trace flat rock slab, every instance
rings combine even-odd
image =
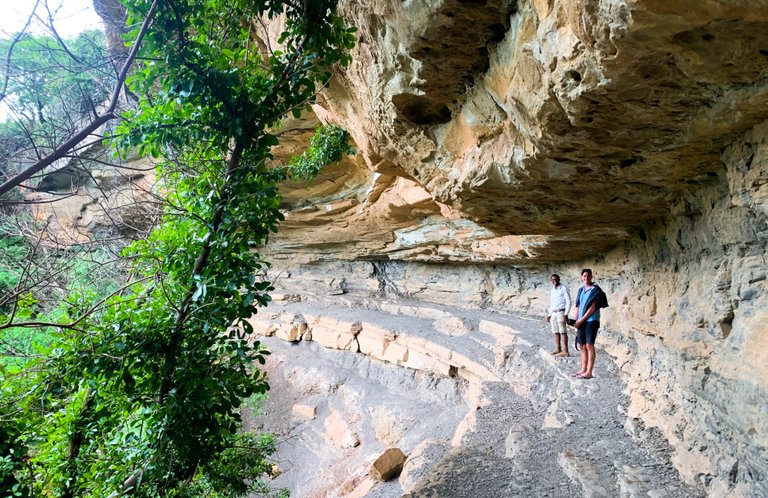
[[[627,420],[625,386],[612,359],[599,348],[594,379],[582,380],[570,376],[579,366],[579,357],[561,358],[547,354],[552,337],[545,322],[477,310],[464,310],[442,306],[428,308],[393,303],[373,309],[291,302],[287,307],[290,314],[310,313],[350,323],[374,323],[382,334],[408,335],[450,350],[448,354],[480,358],[498,381],[445,376],[386,363],[359,352],[326,349],[313,342],[285,342],[269,336],[263,340],[273,352],[267,366],[273,388],[260,416],[244,418],[252,429],[278,434],[278,462],[285,471],[272,482],[274,488],[288,487],[295,496],[328,496],[482,498],[518,496],[658,496],[682,498],[705,496],[701,489],[684,484],[670,462],[667,443],[646,430],[641,441],[628,433],[637,422]],[[396,472],[377,468],[376,460],[394,446],[401,456],[413,455],[413,461],[395,462]],[[355,445],[338,444],[334,430],[342,421],[344,430],[356,436]],[[286,416],[294,406],[316,407],[315,419]]]

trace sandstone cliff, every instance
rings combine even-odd
[[[768,432],[767,244],[768,240],[768,8],[764,2],[555,0],[494,2],[372,0],[342,3],[343,13],[360,30],[352,66],[325,92],[315,111],[320,120],[337,122],[349,129],[360,152],[310,185],[289,185],[285,192],[287,220],[270,249],[280,288],[312,300],[333,295],[404,297],[439,303],[541,314],[547,306],[547,275],[556,270],[575,291],[579,267],[593,267],[612,304],[604,315],[602,343],[616,359],[629,382],[630,417],[660,431],[673,447],[675,464],[689,482],[702,482],[713,496],[766,495]]]

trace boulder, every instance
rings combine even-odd
[[[372,465],[371,470],[371,474],[377,479],[383,481],[387,481],[398,476],[402,470],[404,464],[406,460],[406,455],[398,448],[389,448],[376,459]]]

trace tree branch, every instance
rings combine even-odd
[[[95,119],[79,132],[42,159],[10,179],[0,186],[0,196],[5,194],[68,153],[74,147],[105,123],[117,117],[115,112],[124,83],[130,69],[138,53],[143,39],[151,24],[159,4],[159,0],[154,0],[142,25],[135,42],[119,74],[105,113]],[[0,205],[4,202],[0,201]]]
[[[31,12],[24,25],[18,33],[14,35],[13,40],[10,45],[6,57],[5,65],[6,69],[2,89],[0,92],[0,102],[2,102],[7,95],[6,93],[10,74],[11,60],[14,47],[19,42],[26,32],[34,16],[40,0],[36,0]]]

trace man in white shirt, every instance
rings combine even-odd
[[[558,274],[553,274],[550,279],[553,286],[550,292],[550,305],[546,319],[550,324],[555,337],[556,348],[550,354],[565,357],[569,357],[567,328],[566,323],[567,314],[571,307],[571,300],[568,288],[560,283],[560,278]]]

